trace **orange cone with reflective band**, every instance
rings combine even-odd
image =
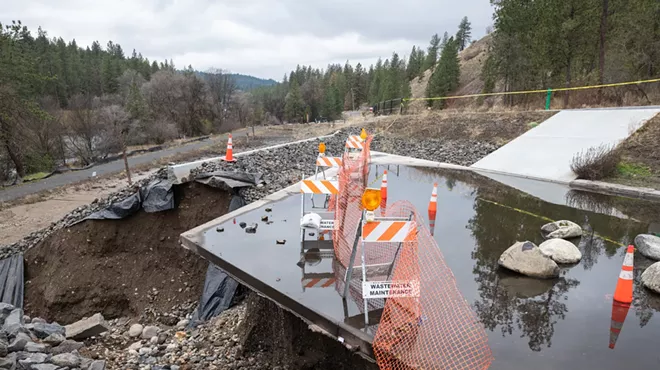
[[[381,186],[381,197],[383,200],[387,199],[387,170],[384,170]]]
[[[621,303],[613,300],[612,315],[610,333],[609,348],[614,349],[620,333],[622,329],[623,324],[630,308],[630,303]]]
[[[629,245],[624,259],[623,264],[616,287],[614,295],[614,300],[623,303],[631,303],[633,298],[633,272],[634,250],[634,245]]]
[[[384,217],[386,216],[387,200],[387,198],[382,198],[380,206],[381,210],[381,216]]]
[[[228,142],[227,147],[226,156],[224,160],[230,162],[235,162],[235,160],[233,157],[233,151],[232,134],[230,133],[228,137]]]
[[[434,220],[436,219],[437,209],[437,188],[438,184],[434,182],[434,184],[430,201],[428,209],[429,220]]]

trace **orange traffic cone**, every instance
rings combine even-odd
[[[233,151],[232,134],[230,133],[228,137],[228,141],[227,146],[226,156],[224,160],[228,162],[233,162],[237,161],[233,158]]]
[[[434,182],[432,193],[429,204],[428,211],[429,220],[434,220],[436,219],[437,209],[437,188],[438,184]]]
[[[616,287],[614,295],[614,300],[623,303],[632,303],[633,295],[633,272],[634,250],[634,245],[629,245],[624,259],[623,264]]]
[[[386,216],[387,198],[382,198],[380,205],[381,209],[381,216],[384,217]]]
[[[381,198],[384,200],[388,199],[387,198],[387,170],[384,170],[381,186]]]
[[[621,303],[613,300],[612,315],[610,333],[609,348],[614,350],[616,342],[621,331],[622,327],[627,315],[630,308],[630,303]]]

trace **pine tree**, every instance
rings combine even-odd
[[[368,96],[369,104],[374,105],[380,101],[380,97],[381,86],[383,82],[383,61],[379,58],[376,63],[375,67],[373,69],[372,76],[370,80],[370,83]]]
[[[431,39],[428,49],[424,65],[424,70],[432,69],[436,64],[441,41],[440,40],[438,34],[434,34]]]
[[[414,78],[418,76],[421,68],[422,60],[419,59],[419,54],[417,50],[416,46],[413,46],[409,57],[406,71],[406,75],[409,81],[413,80]]]
[[[466,15],[462,19],[458,27],[458,31],[456,35],[456,41],[458,42],[459,50],[460,51],[464,50],[465,48],[471,40],[471,25]]]
[[[443,35],[443,37],[440,46],[440,50],[444,49],[444,48],[447,44],[449,40],[449,37],[448,32],[445,31]]]
[[[290,89],[285,99],[285,106],[284,110],[286,119],[291,122],[303,122],[304,118],[305,106],[300,90],[298,83],[294,80],[289,82]]]
[[[367,101],[368,85],[368,76],[364,69],[360,63],[357,63],[355,70],[355,78],[354,89],[355,101],[358,106],[362,104]]]
[[[448,41],[446,46],[442,51],[439,62],[435,69],[427,86],[426,96],[429,98],[434,97],[441,97],[446,96],[453,91],[459,86],[460,70],[460,66],[458,56],[458,42],[451,37]],[[444,105],[442,100],[437,100],[435,105],[441,109]],[[430,105],[434,102],[429,101]]]

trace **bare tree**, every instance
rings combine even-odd
[[[98,150],[104,153],[111,153],[122,152],[129,185],[132,183],[131,179],[130,170],[127,159],[126,152],[126,137],[129,131],[130,116],[119,104],[100,108],[98,116],[101,127],[100,135],[101,139]]]
[[[169,71],[159,71],[151,76],[151,80],[142,86],[142,93],[148,106],[152,119],[165,119],[179,124],[182,115],[179,109],[183,97],[184,77],[173,72]]]
[[[96,106],[98,104],[91,95],[86,95],[78,94],[71,98],[69,105],[69,113],[67,121],[69,132],[67,136],[66,145],[71,152],[85,164],[93,163],[96,157],[95,152],[96,137],[100,128],[98,124]]]
[[[221,69],[212,68],[207,71],[205,79],[209,86],[210,92],[214,100],[218,106],[216,110],[216,115],[220,122],[220,126],[224,123],[233,95],[237,90],[237,86],[235,80],[228,72]]]

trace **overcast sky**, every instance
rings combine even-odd
[[[173,59],[178,69],[191,64],[195,69],[205,70],[211,67],[223,68],[235,72],[279,80],[298,64],[324,68],[329,63],[360,62],[366,65],[373,63],[380,56],[387,59],[395,50],[401,56],[408,55],[413,44],[427,46],[431,34],[447,32],[454,34],[462,17],[467,15],[472,24],[474,39],[484,35],[486,27],[492,24],[492,8],[487,0],[290,0],[21,0],[1,0],[0,22],[7,23],[12,20],[20,20],[35,33],[39,25],[52,37],[61,37],[68,41],[75,38],[79,46],[86,46],[96,39],[104,46],[109,39],[121,45],[128,57],[134,48],[151,60]]]

